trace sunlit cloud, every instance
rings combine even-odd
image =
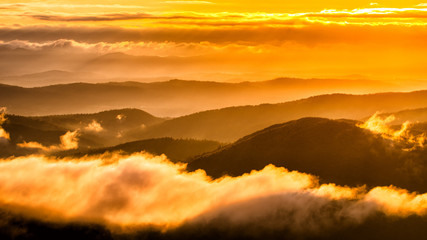
[[[310,23],[356,25],[370,25],[374,26],[383,25],[425,25],[427,8],[421,6],[408,8],[396,8],[378,7],[376,4],[369,8],[360,8],[348,10],[330,9],[314,12],[282,13],[250,12],[246,13],[226,12],[211,13],[195,12],[177,12],[171,11],[167,12],[154,12],[137,10],[125,12],[121,11],[93,12],[73,12],[49,11],[51,12],[33,10],[23,12],[19,11],[13,11],[4,16],[23,18],[31,18],[45,22],[95,22],[99,21],[106,22],[121,21],[119,26],[131,26],[135,27],[139,26],[141,20],[150,20],[153,27],[170,25],[178,27],[183,24],[192,25],[206,25],[216,23],[219,27],[221,23],[228,22],[229,25],[243,25],[247,24],[263,26],[274,26],[288,21],[302,23],[296,27],[310,25]],[[178,1],[174,3],[190,3],[193,1]],[[162,22],[159,20],[177,20],[173,22]]]
[[[54,3],[32,2],[29,2],[25,3],[6,3],[0,4],[0,8],[19,8],[52,8],[81,9],[81,8],[88,9],[96,9],[100,8],[105,9],[105,8],[110,9],[123,9],[127,10],[132,9],[142,9],[146,8],[145,6],[141,5],[132,5],[110,4],[78,4]]]
[[[394,141],[407,143],[411,146],[406,148],[406,150],[412,150],[418,147],[424,147],[425,141],[427,140],[424,133],[417,135],[412,134],[410,131],[411,125],[409,121],[407,121],[400,126],[400,129],[395,129],[391,128],[390,123],[395,120],[395,116],[393,115],[388,116],[384,117],[379,116],[378,112],[373,115],[366,121],[363,123],[357,125],[360,127],[366,129],[378,134],[387,139],[390,139]]]
[[[36,44],[45,44],[57,41],[72,41],[72,47],[76,46],[100,53],[123,52],[131,55],[168,56],[209,56],[213,62],[222,63],[227,60],[239,55],[238,63],[247,62],[268,62],[274,65],[287,66],[274,76],[324,77],[362,74],[384,79],[407,78],[424,79],[427,74],[423,69],[427,35],[427,9],[423,3],[409,2],[405,4],[395,2],[386,4],[381,2],[347,3],[309,1],[301,3],[288,3],[284,9],[278,6],[277,2],[268,1],[261,3],[253,2],[237,9],[242,3],[234,1],[157,1],[124,2],[120,4],[110,4],[100,1],[90,4],[85,3],[79,4],[68,1],[61,1],[57,3],[3,3],[0,7],[9,9],[0,16],[0,41],[7,42],[16,41],[26,41]],[[244,70],[234,65],[234,71],[211,66],[212,72],[248,73],[254,68],[247,64]],[[262,69],[258,72],[276,72],[280,70],[276,69]],[[62,70],[69,71],[76,68],[73,66]],[[401,62],[402,57],[410,62]],[[158,77],[166,73],[156,73]]]
[[[10,140],[10,136],[8,132],[7,132],[2,128],[2,124],[7,120],[5,116],[6,112],[6,108],[2,107],[0,109],[0,142],[2,139],[9,140]]]
[[[84,128],[86,131],[99,132],[103,131],[104,130],[100,123],[95,120],[94,120]]]
[[[213,2],[205,1],[194,1],[188,0],[190,1],[166,1],[163,3],[172,4],[214,4]]]
[[[225,177],[215,180],[210,179],[203,171],[185,172],[185,165],[170,163],[164,156],[156,157],[144,154],[125,156],[112,154],[107,157],[88,157],[76,159],[56,160],[41,156],[32,156],[0,161],[0,202],[21,213],[47,221],[70,221],[81,220],[105,224],[113,228],[155,226],[164,230],[180,226],[185,223],[193,224],[211,222],[216,219],[221,218],[231,226],[271,218],[270,227],[287,228],[296,232],[317,231],[321,227],[332,228],[331,223],[337,220],[356,224],[379,211],[391,216],[404,217],[414,214],[425,215],[427,207],[427,195],[413,193],[393,187],[376,187],[372,189],[343,187],[332,184],[319,185],[315,176],[275,167],[270,165],[259,171],[254,171],[239,177]],[[321,217],[314,221],[310,216],[322,213]],[[278,219],[274,217],[278,212],[284,215]],[[19,205],[26,208],[12,208]],[[299,214],[285,214],[290,212]]]
[[[36,149],[40,150],[44,152],[52,152],[64,150],[77,149],[79,144],[79,131],[77,130],[75,131],[69,131],[65,133],[66,134],[60,136],[60,144],[56,145],[46,146],[40,143],[32,141],[28,142],[25,141],[21,143],[18,143],[17,146],[21,148]]]
[[[121,121],[121,120],[126,118],[126,115],[122,114],[118,114],[116,117],[117,120]]]

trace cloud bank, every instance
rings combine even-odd
[[[228,227],[252,224],[261,229],[285,229],[297,233],[313,233],[333,229],[336,223],[347,224],[359,224],[371,215],[380,212],[386,215],[402,218],[414,215],[425,216],[427,208],[427,194],[417,194],[393,187],[376,187],[372,189],[343,187],[332,184],[319,185],[316,178],[311,175],[272,166],[237,177],[225,177],[213,180],[206,176],[205,171],[185,172],[185,165],[171,163],[163,156],[156,157],[141,153],[128,156],[114,154],[102,157],[88,157],[76,159],[59,160],[42,156],[31,156],[0,161],[0,202],[3,208],[46,221],[58,222],[79,221],[103,224],[114,230],[132,231],[146,227],[154,227],[167,231],[183,226],[212,224],[220,220]]]

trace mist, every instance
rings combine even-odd
[[[207,176],[203,170],[187,173],[185,164],[173,164],[164,156],[154,156],[143,153],[129,155],[118,155],[72,158],[61,160],[40,155],[8,159],[0,161],[0,196],[1,208],[29,217],[49,222],[80,222],[102,224],[114,232],[136,232],[149,226],[166,232],[185,227],[210,224],[216,225],[219,219],[227,224],[221,227],[231,228],[246,225],[254,225],[259,231],[272,230],[286,230],[294,233],[317,234],[334,229],[336,223],[355,225],[363,223],[370,216],[381,213],[391,217],[403,218],[414,215],[425,216],[427,208],[427,194],[412,193],[392,186],[380,186],[369,189],[363,187],[351,188],[330,183],[320,185],[315,176],[269,165],[260,171],[256,171],[237,177],[224,177],[214,180]]]

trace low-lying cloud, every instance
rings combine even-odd
[[[269,165],[260,171],[256,171],[237,177],[224,177],[215,181],[208,177],[204,171],[186,172],[186,166],[182,164],[173,164],[163,156],[156,157],[141,153],[129,156],[113,155],[60,160],[41,156],[22,157],[0,161],[0,202],[3,207],[19,213],[47,221],[83,221],[104,224],[112,229],[137,229],[148,226],[167,231],[181,226],[213,224],[219,221],[229,227],[250,224],[266,229],[286,229],[293,232],[315,233],[319,231],[334,228],[336,224],[359,224],[373,214],[380,212],[388,216],[405,217],[412,215],[425,216],[427,208],[427,194],[417,194],[393,187],[376,187],[372,189],[342,187],[331,184],[320,185],[314,176]]]
[[[17,144],[18,147],[23,148],[38,149],[45,152],[52,152],[56,151],[65,150],[77,149],[79,145],[79,130],[74,130],[76,131],[67,131],[64,135],[60,136],[60,144],[57,145],[45,146],[42,144],[34,141],[28,142],[25,141]],[[96,126],[95,126],[91,128],[96,128]]]
[[[423,148],[426,141],[426,137],[425,132],[417,135],[412,134],[410,130],[412,125],[409,121],[404,122],[399,129],[394,129],[388,125],[395,120],[395,116],[391,115],[386,117],[380,117],[378,112],[373,115],[365,122],[357,125],[357,126],[362,128],[367,129],[377,134],[379,134],[384,138],[392,140],[399,143],[404,143],[407,145],[406,150],[413,150],[417,148]]]
[[[104,130],[102,126],[98,121],[94,120],[92,120],[92,122],[87,125],[87,126],[83,129],[90,132],[100,132]]]
[[[10,135],[2,128],[2,124],[6,121],[5,113],[6,115],[6,108],[2,107],[1,109],[0,107],[0,143],[5,140],[10,140]]]

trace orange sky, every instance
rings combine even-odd
[[[193,75],[186,73],[189,77],[199,78],[201,71],[205,74],[215,73],[256,76],[261,79],[283,76],[300,77],[336,77],[356,74],[371,78],[398,81],[405,79],[414,79],[422,81],[427,78],[426,62],[427,20],[427,3],[409,0],[375,1],[309,0],[293,1],[271,0],[258,1],[228,0],[194,1],[158,1],[144,0],[110,1],[106,0],[88,1],[75,0],[45,1],[6,1],[0,3],[0,45],[32,48],[64,39],[72,42],[72,47],[100,53],[119,52],[135,55],[166,56],[177,56],[181,57],[200,56],[208,57],[212,63],[205,69],[195,69]],[[225,62],[228,67],[218,66]]]

